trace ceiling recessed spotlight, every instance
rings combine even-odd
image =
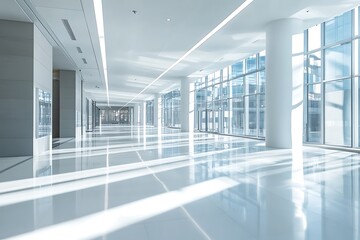
[[[137,11],[136,10],[132,10],[133,15],[134,14],[137,14]]]
[[[169,18],[167,18],[166,21],[169,22],[172,20]]]

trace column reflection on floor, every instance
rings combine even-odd
[[[41,171],[33,171],[32,177],[13,181],[5,181],[7,176],[26,167],[26,158],[2,158],[1,161],[15,164],[2,169],[0,188],[0,238],[21,239],[244,239],[355,239],[359,239],[360,156],[354,153],[305,147],[299,150],[279,149],[267,149],[262,141],[205,133],[183,133],[175,129],[134,126],[103,126],[99,130],[88,134],[81,141],[73,139],[59,139],[51,153],[32,159]]]

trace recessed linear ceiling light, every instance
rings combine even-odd
[[[103,66],[104,76],[105,85],[107,97],[107,102],[109,106],[109,99],[108,80],[107,66],[106,55],[105,36],[104,31],[104,26],[103,9],[102,0],[93,0],[95,13],[97,26],[98,33],[100,45],[101,54]]]
[[[221,29],[229,22],[234,18],[247,7],[255,0],[246,0],[236,9],[219,24],[205,36],[189,50],[181,57],[174,63],[156,78],[127,103],[122,107],[124,107],[131,103],[143,93],[151,86],[161,78],[189,55],[203,44],[216,33]]]
[[[68,20],[66,19],[62,19],[63,24],[68,33],[71,40],[75,41],[76,39],[75,35],[72,29]]]

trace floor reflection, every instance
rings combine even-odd
[[[360,193],[360,154],[306,147],[299,150],[267,149],[261,141],[203,133],[182,133],[175,129],[143,127],[102,126],[102,130],[90,133],[80,142],[73,139],[56,139],[56,147],[51,153],[35,158],[2,158],[0,193],[0,238],[25,239],[244,239],[308,240],[359,239],[360,233],[359,227],[360,217],[359,203]]]

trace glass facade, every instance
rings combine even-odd
[[[265,51],[254,55],[207,76],[197,80],[195,84],[195,125],[198,130],[202,131],[260,138],[265,137],[265,81]]]
[[[180,95],[180,91],[181,90],[177,89],[163,95],[161,100],[162,102],[162,126],[168,127],[179,128],[180,128],[180,102],[181,100]]]
[[[100,112],[101,124],[123,124],[128,125],[126,124],[131,124],[131,120],[133,117],[133,107],[114,107],[114,106],[109,109],[101,109]]]
[[[305,77],[305,85],[306,107],[304,108],[305,116],[305,124],[304,141],[310,143],[350,147],[359,147],[359,112],[358,108],[360,108],[358,75],[359,57],[358,13],[358,9],[354,9],[332,19],[326,22],[315,26],[305,31]]]

